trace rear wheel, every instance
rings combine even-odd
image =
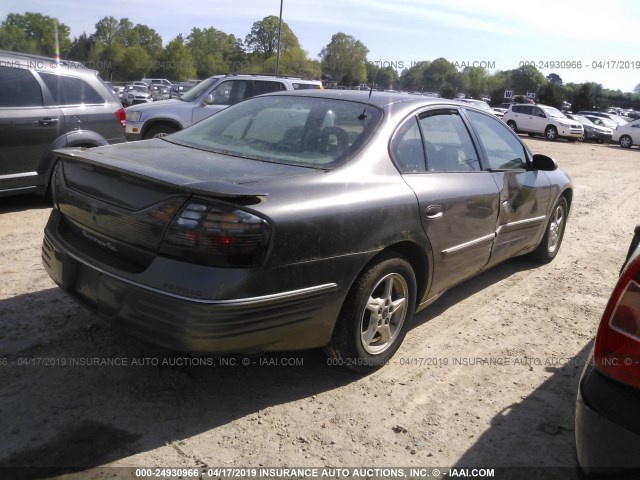
[[[159,125],[155,125],[150,127],[145,133],[143,138],[145,139],[158,138],[163,137],[169,134],[174,133],[178,129],[170,125],[163,124]]]
[[[553,126],[551,125],[547,127],[545,131],[545,135],[546,139],[552,141],[556,141],[558,137],[557,129]]]
[[[627,135],[623,135],[619,140],[619,143],[622,148],[630,148],[633,144],[631,137]]]
[[[551,216],[548,222],[545,233],[540,243],[537,248],[532,254],[533,258],[540,263],[549,263],[555,258],[562,242],[565,228],[568,209],[568,205],[565,197],[561,196],[557,201],[552,211]]]
[[[385,365],[398,349],[410,326],[415,309],[416,281],[413,269],[405,259],[396,255],[384,254],[358,278],[352,287],[345,301],[335,327],[330,343],[325,349],[327,354],[339,364],[360,372],[371,372]]]

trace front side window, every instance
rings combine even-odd
[[[163,138],[167,141],[212,152],[245,158],[253,158],[277,163],[325,168],[330,168],[346,159],[361,146],[378,124],[382,114],[378,109],[355,102],[310,97],[269,96],[252,98],[231,108],[225,109],[213,116],[187,129]]]
[[[6,67],[0,66],[0,107],[28,107],[43,106],[43,100],[41,88],[37,81],[33,76],[31,72],[25,69]]]
[[[461,172],[466,171],[480,171],[479,159],[468,131],[459,113],[455,110],[443,110],[441,111],[429,112],[421,116],[419,121],[425,146],[427,170],[436,172],[453,171]]]
[[[495,170],[516,169],[522,169],[526,168],[526,156],[524,147],[518,139],[508,127],[498,120],[487,115],[466,109],[466,113],[473,127],[477,133],[488,160],[488,167]]]

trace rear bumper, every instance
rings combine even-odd
[[[112,322],[115,326],[146,341],[175,350],[197,353],[245,353],[320,348],[328,343],[345,294],[342,287],[335,283],[326,283],[268,295],[222,300],[195,298],[150,287],[111,273],[88,262],[72,252],[48,227],[45,233],[42,249],[43,266],[55,282],[71,296],[87,308]]]
[[[624,386],[604,376],[594,369],[590,358],[584,370],[580,381],[576,405],[575,431],[578,462],[583,470],[588,474],[609,475],[613,474],[617,478],[640,478],[640,418],[637,413],[640,406],[640,392]]]

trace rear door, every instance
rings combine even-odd
[[[123,132],[122,126],[115,113],[118,106],[114,106],[114,102],[107,103],[106,96],[113,97],[105,85],[101,95],[90,83],[81,78],[57,73],[38,72],[52,97],[54,103],[60,106],[65,118],[65,127],[70,143],[74,142],[73,133],[82,130],[94,132],[106,140],[112,140],[121,139]]]
[[[433,280],[428,296],[432,296],[480,271],[488,263],[495,232],[499,194],[493,175],[481,169],[479,155],[457,107],[426,111],[405,123],[395,136],[392,145],[392,153],[405,181],[415,192],[419,206],[420,220],[432,247],[433,259]]]
[[[46,183],[47,166],[42,163],[52,143],[64,132],[64,118],[61,110],[56,106],[45,106],[41,86],[30,70],[0,66],[0,191],[24,189]]]

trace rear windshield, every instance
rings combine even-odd
[[[279,95],[253,98],[226,109],[191,127],[163,138],[173,143],[213,152],[246,158],[252,158],[276,163],[324,168],[331,168],[344,161],[356,151],[372,133],[382,117],[381,111],[375,107],[356,102],[318,97],[283,96]]]

